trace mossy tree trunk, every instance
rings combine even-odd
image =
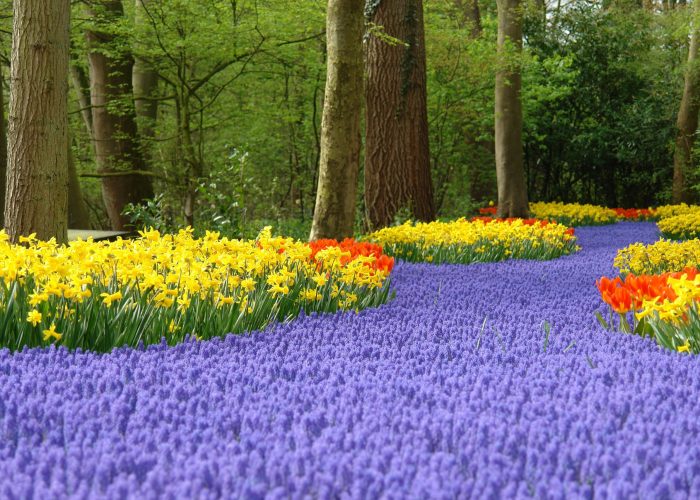
[[[316,202],[310,239],[331,238],[340,239],[353,235],[361,142],[360,125],[363,91],[363,63],[362,40],[364,29],[364,0],[329,0],[327,15],[327,77],[321,129],[321,146],[319,174]]]
[[[463,26],[467,26],[470,30],[470,39],[476,39],[481,36],[483,30],[478,0],[455,0],[455,4],[459,13],[461,16],[461,20],[460,24]]]
[[[520,0],[497,0],[498,14],[498,40],[499,68],[496,75],[495,96],[495,148],[498,194],[498,217],[527,217],[529,213],[527,190],[523,160],[521,85],[520,57],[522,49],[522,8]]]
[[[691,36],[684,82],[684,89],[677,118],[677,132],[675,144],[672,193],[672,198],[675,203],[695,201],[688,177],[693,165],[693,148],[695,135],[698,127],[698,117],[700,110],[700,65],[698,59],[698,45],[700,41],[700,1],[695,1],[693,8],[693,18],[691,24]]]
[[[416,219],[427,221],[434,220],[435,216],[430,160],[427,108],[426,64],[422,0],[382,0],[372,4],[368,14],[372,22],[381,27],[386,34],[401,42],[391,43],[377,35],[370,36],[367,42],[366,129],[365,182],[365,199],[368,225],[373,229],[390,225],[400,209],[408,209]]]
[[[91,25],[86,34],[88,40],[93,134],[98,172],[102,177],[102,195],[112,228],[116,230],[124,229],[128,221],[121,213],[128,203],[138,203],[154,196],[151,178],[146,171],[146,166],[139,143],[134,108],[132,80],[133,58],[125,47],[126,43],[114,29],[124,16],[123,7],[120,0],[100,0],[89,3],[87,12],[91,20]]]
[[[70,0],[15,0],[13,4],[13,38],[11,56],[11,77],[8,136],[8,161],[7,190],[5,200],[5,228],[11,240],[17,242],[20,236],[36,233],[38,238],[44,240],[54,237],[60,244],[67,240],[68,176],[68,123],[67,116],[70,10]]]
[[[4,81],[3,68],[0,62],[0,208],[0,227],[4,227],[4,207],[6,195],[7,160],[7,133],[5,123],[5,104],[3,87]]]
[[[132,80],[138,129],[144,159],[149,168],[153,167],[152,162],[153,156],[152,151],[158,112],[158,103],[157,96],[159,77],[151,62],[145,56],[136,56],[134,60]],[[146,19],[149,0],[135,0],[135,25],[142,30],[147,24]],[[145,38],[152,40],[153,35]]]

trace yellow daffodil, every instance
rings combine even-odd
[[[42,321],[42,315],[38,310],[34,309],[28,313],[26,320],[32,324],[34,327]]]
[[[271,286],[270,286],[268,290],[273,296],[286,295],[289,293],[289,287],[285,285],[282,285],[276,284]]]
[[[107,308],[111,307],[112,303],[118,301],[122,299],[122,293],[119,291],[116,292],[111,294],[109,293],[101,293],[100,296],[103,300],[103,302]]]
[[[47,341],[52,338],[56,341],[62,340],[61,339],[63,334],[56,332],[56,327],[54,323],[52,323],[49,329],[44,329],[43,332],[43,341]]]

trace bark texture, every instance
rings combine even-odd
[[[382,0],[370,15],[373,22],[382,27],[387,34],[400,40],[403,44],[392,45],[376,36],[371,36],[367,42],[365,197],[368,223],[372,229],[390,225],[399,210],[408,208],[418,220],[429,221],[435,219],[435,208],[431,178],[427,110],[426,67],[422,0]]]
[[[147,166],[152,167],[152,142],[155,136],[155,129],[158,111],[158,102],[155,98],[157,94],[159,77],[152,64],[144,57],[136,56],[134,60],[132,80],[136,115],[138,120],[138,130],[141,141],[142,151]],[[135,22],[137,27],[146,25],[145,15],[146,16],[145,8],[149,5],[149,0],[135,0]]]
[[[20,236],[35,233],[40,240],[54,237],[61,243],[67,240],[68,165],[68,126],[67,117],[70,5],[70,0],[15,0],[13,4],[13,39],[11,57],[11,93],[9,109],[7,194],[5,201],[5,228],[12,241],[18,241]]]
[[[692,152],[694,143],[694,139],[698,126],[698,117],[700,110],[700,63],[698,59],[698,45],[700,41],[700,1],[695,1],[693,8],[693,19],[691,24],[692,28],[683,93],[677,118],[677,132],[675,144],[672,193],[672,198],[675,203],[695,201],[687,179],[693,164]]]
[[[89,137],[93,139],[92,122],[92,116],[90,94],[90,82],[83,68],[72,62],[70,68],[71,78],[73,86],[78,98],[78,102],[82,119]]]
[[[332,238],[341,239],[353,235],[361,142],[360,127],[363,85],[363,57],[362,40],[364,29],[364,0],[329,0],[327,15],[327,76],[322,121],[319,176],[316,201],[310,239]]]
[[[523,160],[522,130],[521,77],[519,58],[522,47],[522,16],[520,0],[497,0],[498,12],[498,48],[500,68],[496,75],[495,96],[495,148],[498,194],[498,217],[527,217],[529,213],[527,190]]]
[[[5,123],[5,105],[3,88],[4,78],[2,65],[0,62],[0,227],[4,227],[4,209],[6,194],[7,160],[7,133]]]
[[[139,144],[133,101],[132,75],[133,67],[133,56],[122,50],[115,50],[117,35],[111,32],[111,26],[123,17],[123,6],[119,0],[102,0],[91,4],[88,8],[88,13],[92,20],[92,28],[86,32],[89,48],[89,59],[93,133],[98,173],[102,175],[102,195],[112,228],[116,230],[124,229],[128,221],[121,213],[128,203],[138,203],[153,196],[151,177],[145,174],[146,166]]]

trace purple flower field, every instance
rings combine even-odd
[[[310,317],[251,335],[142,350],[120,349],[106,356],[62,350],[29,350],[16,354],[0,351],[0,496],[4,498],[185,497],[355,498],[576,497],[622,498],[632,496],[667,498],[700,498],[700,383],[698,358],[660,349],[651,341],[601,329],[592,312],[603,307],[594,283],[601,275],[613,275],[612,261],[617,249],[635,241],[652,242],[658,237],[653,223],[621,223],[614,226],[577,229],[582,252],[550,262],[510,262],[464,266],[398,265],[393,275],[397,298],[386,306],[353,314]],[[547,339],[545,321],[552,326]]]

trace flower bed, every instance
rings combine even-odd
[[[612,279],[604,277],[597,281],[597,286],[603,300],[610,307],[611,313],[619,314],[619,326],[622,331],[652,336],[659,344],[667,348],[681,352],[700,353],[700,319],[697,302],[700,297],[700,276],[696,268],[688,268],[680,272],[636,276],[629,273],[623,280],[619,277]],[[599,316],[601,323],[608,328],[613,327],[612,314],[609,323]],[[631,313],[631,323],[626,313]]]
[[[554,202],[550,203],[540,202],[534,202],[529,204],[530,215],[536,219],[554,221],[567,226],[602,225],[611,224],[617,221],[618,216],[616,211],[599,206],[584,204],[570,204]],[[478,209],[481,215],[487,215],[495,216],[497,213],[497,206],[491,206]]]
[[[614,210],[590,204],[564,203],[553,202],[551,203],[538,202],[530,204],[531,215],[539,219],[553,220],[565,225],[571,226],[605,225],[617,222],[617,216]]]
[[[700,240],[695,239],[681,242],[661,240],[651,244],[634,243],[618,251],[613,264],[623,276],[630,273],[639,275],[644,274],[659,274],[667,272],[678,272],[689,267],[700,268]]]
[[[650,244],[635,243],[618,251],[614,261],[622,276],[612,279],[605,277],[598,280],[597,285],[604,302],[610,307],[611,316],[609,322],[599,318],[606,327],[613,328],[612,313],[619,314],[619,326],[621,330],[654,337],[660,345],[675,350],[698,353],[700,349],[700,319],[698,315],[697,301],[700,296],[700,277],[697,272],[700,267],[700,240],[695,239],[682,242],[663,240]]]
[[[632,208],[627,209],[621,208],[610,209],[594,205],[555,203],[531,203],[529,207],[532,216],[539,219],[555,221],[570,226],[595,225],[604,225],[613,223],[618,220],[637,221],[657,220],[656,210],[647,208],[642,209]],[[497,206],[479,208],[480,215],[489,216],[497,216]]]
[[[688,212],[683,214],[669,216],[658,221],[657,225],[661,233],[664,237],[676,240],[685,240],[700,237],[700,210]]]
[[[469,221],[462,219],[453,222],[413,223],[409,222],[397,227],[384,228],[367,236],[367,240],[381,244],[387,254],[409,262],[456,263],[493,262],[508,259],[525,259],[548,260],[572,253],[578,249],[573,229],[557,224],[532,219],[528,220],[517,219],[501,220],[484,217]]]
[[[657,214],[654,209],[646,208],[642,209],[632,208],[624,209],[626,208],[612,208],[619,220],[636,221],[647,221],[656,220]]]
[[[365,308],[386,302],[389,295],[389,277],[394,261],[382,253],[381,248],[363,243],[325,241],[311,245],[273,236],[267,227],[255,241],[230,240],[209,232],[204,239],[194,239],[190,230],[184,230],[175,235],[162,235],[157,231],[145,231],[140,239],[109,242],[76,241],[65,247],[24,237],[21,245],[10,245],[4,233],[0,233],[0,329],[3,333],[0,345],[13,349],[54,344],[107,352],[117,346],[159,343],[164,336],[169,344],[181,343],[188,334],[200,339],[263,328],[272,322],[288,320],[301,314]]]
[[[0,350],[0,493],[7,498],[374,498],[381,497],[420,498],[699,498],[699,447],[693,438],[700,430],[697,414],[698,358],[674,354],[639,336],[609,335],[591,321],[590,308],[600,297],[592,283],[607,272],[617,249],[635,241],[653,241],[657,236],[655,225],[642,223],[577,229],[582,250],[568,258],[542,262],[516,261],[474,266],[400,264],[390,277],[398,296],[386,306],[353,314],[319,315],[280,325],[266,332],[142,349],[117,349],[105,355],[56,349]]]
[[[694,212],[700,209],[700,206],[694,205],[689,205],[685,203],[679,203],[681,204],[663,205],[658,207],[654,209],[654,213],[657,218],[663,219],[675,216]]]

